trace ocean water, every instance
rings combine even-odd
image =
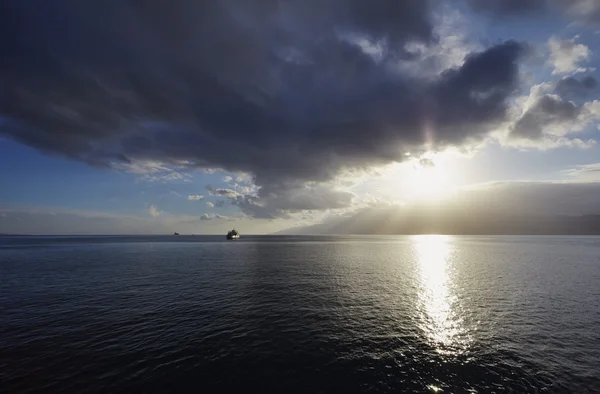
[[[560,392],[600,392],[600,237],[335,236],[331,237],[246,236],[237,241],[225,241],[223,237],[182,236],[147,237],[0,237],[0,392],[13,393],[203,392],[342,393],[435,392],[449,393]]]

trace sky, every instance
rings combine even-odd
[[[494,214],[581,215],[600,214],[600,84],[600,2],[596,0],[361,0],[145,1],[4,0],[0,10],[0,233],[53,234],[166,234],[171,233],[220,234],[235,226],[242,234],[270,233],[364,216],[365,212],[437,212],[462,206],[473,207],[464,216],[494,210]]]

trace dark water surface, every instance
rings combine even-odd
[[[0,386],[7,393],[48,392],[90,393],[121,392],[275,392],[279,393],[494,392],[600,392],[600,237],[447,237],[443,236],[337,237],[245,237],[237,241],[224,242],[223,237],[0,237]]]

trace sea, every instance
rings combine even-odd
[[[224,236],[130,236],[0,237],[0,392],[5,393],[400,393],[600,393],[600,238],[556,236],[243,236],[239,240],[227,241]]]

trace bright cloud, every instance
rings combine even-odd
[[[560,74],[578,72],[584,72],[588,70],[580,66],[581,63],[588,60],[591,55],[590,49],[585,45],[576,43],[577,37],[567,40],[563,40],[553,37],[548,40],[548,47],[550,51],[550,58],[548,62],[553,68],[553,74]]]
[[[148,210],[148,213],[153,217],[157,217],[161,215],[161,213],[158,209],[156,205],[152,205]]]

